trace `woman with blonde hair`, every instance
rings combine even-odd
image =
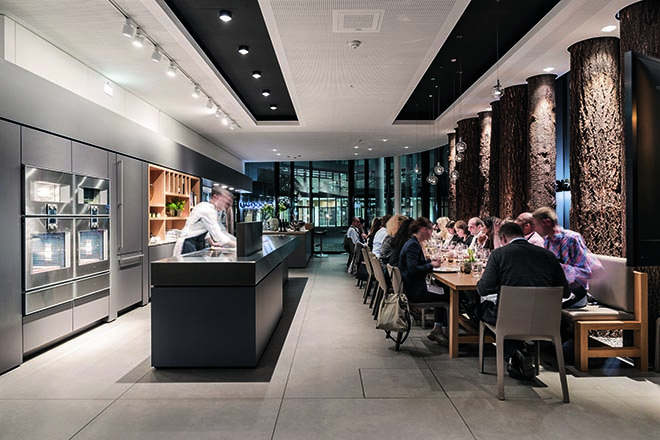
[[[389,260],[392,255],[394,248],[393,240],[400,227],[403,222],[408,218],[400,214],[396,214],[389,219],[385,225],[385,228],[387,232],[387,235],[384,239],[381,247],[380,256],[381,263],[384,265],[388,264]]]
[[[434,226],[434,232],[433,236],[442,240],[446,240],[448,235],[448,231],[446,226],[450,220],[448,217],[440,217],[436,220],[436,224]]]

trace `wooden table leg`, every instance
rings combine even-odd
[[[448,327],[449,333],[449,356],[456,359],[459,355],[459,291],[455,289],[450,289],[449,316],[449,323]]]

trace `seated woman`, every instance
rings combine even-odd
[[[459,243],[460,239],[457,234],[455,228],[455,221],[449,221],[446,225],[447,235],[442,245],[444,248],[448,248],[454,246]]]
[[[455,224],[455,230],[459,238],[456,244],[465,244],[471,242],[471,235],[469,231],[468,226],[466,222],[459,219]]]
[[[447,239],[448,234],[447,225],[451,220],[447,217],[440,217],[436,220],[436,224],[434,226],[434,231],[433,236],[438,239],[443,241]]]
[[[388,232],[382,243],[379,259],[380,259],[382,265],[384,266],[388,264],[394,250],[394,237],[398,231],[401,225],[408,218],[402,215],[398,214],[390,218],[387,222],[384,229]]]
[[[394,236],[390,245],[392,246],[392,252],[388,262],[391,266],[398,266],[400,254],[401,250],[410,237],[409,228],[413,222],[413,218],[405,217],[404,221],[399,227],[398,231]]]
[[[439,267],[441,263],[438,259],[429,260],[425,258],[422,243],[431,237],[433,229],[432,223],[426,217],[420,217],[410,225],[411,238],[403,246],[400,254],[399,265],[407,297],[412,303],[419,302],[431,302],[450,301],[447,293],[438,294],[427,291],[426,275],[432,272],[434,268]],[[427,337],[439,343],[445,339],[442,335],[442,327],[444,320],[443,308],[434,308],[434,327]]]

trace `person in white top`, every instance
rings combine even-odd
[[[515,222],[522,227],[525,239],[529,242],[535,245],[540,247],[544,247],[544,238],[537,233],[535,229],[534,219],[533,215],[529,212],[523,212],[516,218]]]
[[[384,239],[388,235],[387,230],[385,226],[387,222],[393,216],[389,214],[385,214],[381,219],[381,225],[379,230],[375,233],[373,242],[373,246],[372,251],[377,258],[380,258],[381,249]]]
[[[469,247],[476,250],[479,246],[479,237],[483,234],[484,224],[482,220],[477,217],[472,217],[468,222],[468,229],[470,233],[472,238],[470,242],[465,244]]]
[[[204,249],[207,240],[213,246],[235,246],[236,238],[227,232],[224,226],[219,223],[218,211],[227,210],[233,204],[233,196],[229,191],[215,187],[212,189],[211,200],[208,202],[202,202],[195,206],[187,220],[180,236],[175,245],[174,252],[175,256],[192,252]]]

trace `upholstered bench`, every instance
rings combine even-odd
[[[626,259],[601,255],[595,255],[603,267],[595,270],[589,284],[589,294],[596,302],[580,309],[563,309],[561,318],[574,324],[575,354],[575,366],[579,371],[587,372],[589,358],[629,357],[634,359],[636,368],[643,371],[648,370],[648,277],[646,273],[637,272],[626,266]],[[633,346],[613,347],[606,345],[589,345],[589,331],[594,330],[633,330]]]

